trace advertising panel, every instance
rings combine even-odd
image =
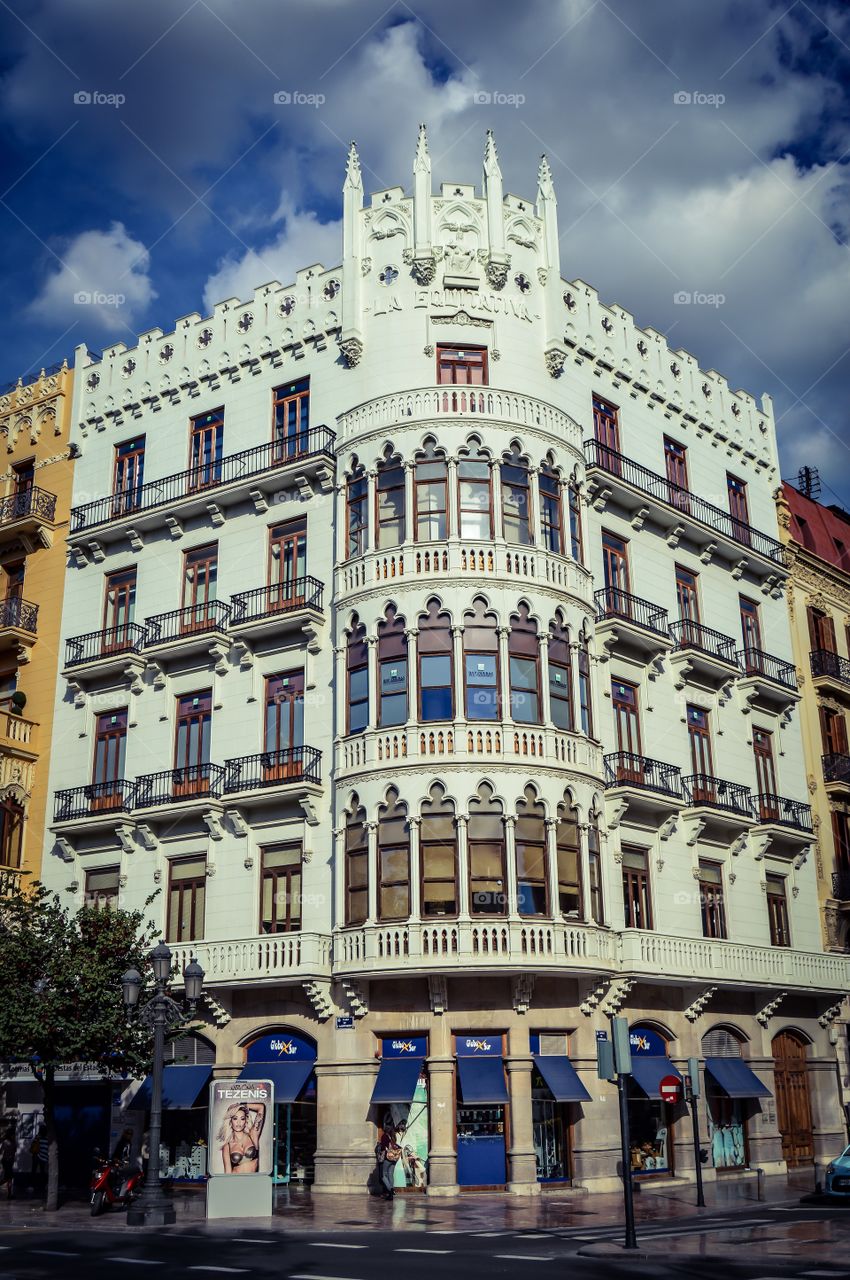
[[[267,1080],[214,1080],[210,1087],[209,1176],[249,1174],[270,1175],[272,1171],[273,1083]]]

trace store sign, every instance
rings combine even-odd
[[[313,1041],[288,1030],[282,1030],[256,1039],[247,1047],[246,1058],[248,1062],[294,1061],[314,1061],[316,1057],[316,1047]]]
[[[650,1028],[638,1026],[631,1029],[629,1035],[629,1046],[632,1054],[641,1054],[653,1056],[667,1056],[667,1041],[657,1032]]]
[[[390,1038],[383,1038],[382,1043],[382,1057],[387,1058],[425,1058],[428,1052],[426,1036],[399,1036]]]
[[[470,1034],[456,1036],[456,1054],[460,1056],[502,1056],[502,1035],[491,1036]]]
[[[257,1174],[267,1177],[272,1173],[272,1151],[274,1087],[270,1080],[252,1081],[232,1079],[213,1081],[210,1086],[209,1124],[209,1176]]]

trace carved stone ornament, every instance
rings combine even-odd
[[[500,262],[489,259],[486,264],[485,271],[486,277],[489,284],[494,290],[501,290],[507,282],[508,274],[510,265],[509,260]]]
[[[436,273],[436,259],[432,256],[418,258],[413,258],[410,262],[411,273],[416,283],[422,286],[427,286],[434,280]]]
[[[547,371],[551,377],[556,378],[560,377],[563,371],[566,360],[566,353],[557,349],[553,349],[545,352],[545,360]]]
[[[438,316],[432,317],[432,323],[437,324],[450,323],[456,325],[484,328],[488,328],[492,326],[492,321],[484,318],[472,315],[464,310],[459,310],[452,315]]]
[[[363,354],[364,348],[364,344],[359,338],[353,338],[340,339],[338,343],[340,350],[347,367],[352,368],[359,364]]]

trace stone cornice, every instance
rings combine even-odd
[[[830,602],[843,609],[850,610],[850,573],[845,573],[792,541],[786,544],[788,552],[791,584],[811,592],[823,592],[830,596]]]

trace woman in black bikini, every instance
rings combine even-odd
[[[259,1167],[259,1145],[265,1117],[265,1105],[260,1103],[230,1105],[219,1133],[219,1139],[222,1143],[221,1152],[224,1172],[229,1174],[256,1173]]]

